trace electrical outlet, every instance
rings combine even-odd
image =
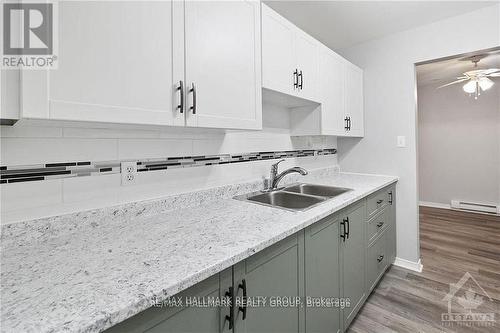
[[[137,163],[135,162],[121,162],[121,185],[124,186],[131,185],[135,183],[137,174]]]
[[[406,137],[404,136],[397,136],[397,147],[403,148],[406,147]]]

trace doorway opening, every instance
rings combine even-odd
[[[423,275],[431,279],[456,280],[468,274],[476,279],[492,299],[500,300],[500,292],[492,286],[493,276],[500,277],[500,255],[500,47],[423,63],[416,64],[417,95],[417,169],[419,208],[419,231],[420,253],[424,268]]]

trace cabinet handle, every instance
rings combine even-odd
[[[190,108],[190,111],[191,109],[193,115],[196,114],[196,107],[197,109],[196,100],[196,88],[194,83],[192,83],[192,88],[191,86],[190,92],[193,94],[192,105]]]
[[[389,194],[389,201],[388,201],[391,206],[393,203],[393,192],[391,191],[387,194]]]
[[[346,116],[344,120],[345,122],[345,126],[344,128],[347,132],[349,130],[348,121],[348,117]]]
[[[344,233],[347,239],[349,239],[350,230],[350,226],[349,217],[347,217],[343,219],[344,225]],[[345,227],[347,224],[347,231],[345,231]]]
[[[242,312],[242,320],[244,320],[246,319],[247,311],[247,289],[246,280],[242,278],[242,282],[238,285],[238,289],[242,289],[243,291],[243,306],[241,306],[237,309]]]
[[[348,120],[348,129],[350,132],[351,128],[351,119],[349,115]]]
[[[384,259],[384,255],[380,255],[377,259],[377,260],[379,263]]]
[[[342,238],[343,242],[345,242],[346,238],[346,227],[345,218],[341,223],[342,229],[340,237]]]
[[[378,206],[379,205],[384,201],[384,200],[381,199],[376,202]]]
[[[295,69],[294,73],[293,71],[294,79],[294,89],[297,89],[298,87],[298,69]]]
[[[378,223],[377,224],[378,229],[379,228],[383,226],[384,224],[384,222],[380,222]]]
[[[230,309],[230,314],[225,316],[225,321],[228,321],[229,323],[229,329],[232,330],[234,325],[234,317],[233,313],[234,301],[234,295],[233,288],[231,285],[226,292],[225,295],[225,297],[229,297],[231,302]]]
[[[181,79],[179,82],[179,87],[178,85],[177,89],[180,93],[180,97],[179,95],[180,101],[178,105],[177,108],[181,114],[184,112],[184,87],[183,82]]]
[[[300,77],[300,84],[298,86],[301,91],[303,87],[303,77],[302,70],[300,70],[300,74],[299,72],[298,77]]]

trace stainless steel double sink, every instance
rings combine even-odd
[[[263,192],[261,191],[235,197],[235,199],[240,200],[247,201],[273,207],[296,211],[302,211],[313,207],[327,200],[352,190],[347,188],[301,183],[297,183],[283,188],[268,192]]]

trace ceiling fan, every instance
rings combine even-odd
[[[457,80],[441,86],[437,89],[466,81],[469,81],[463,85],[463,89],[466,93],[473,94],[475,99],[476,99],[480,96],[481,92],[489,89],[495,84],[490,78],[500,77],[500,69],[494,68],[487,69],[476,69],[463,73],[463,76],[457,78]],[[470,61],[474,64],[474,68],[477,68],[479,61],[488,55],[476,55],[462,60]]]

